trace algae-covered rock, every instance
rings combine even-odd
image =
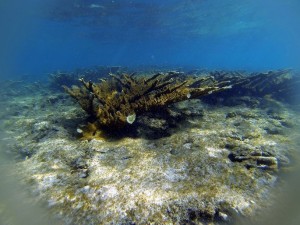
[[[295,162],[294,153],[299,146],[294,140],[299,138],[296,129],[300,116],[295,112],[281,105],[272,110],[272,104],[262,104],[259,98],[245,97],[242,104],[212,105],[198,99],[181,102],[164,109],[160,109],[136,117],[131,126],[133,130],[120,137],[116,136],[100,136],[84,139],[81,132],[90,119],[71,102],[65,101],[63,97],[55,97],[46,99],[38,93],[34,98],[19,96],[8,104],[13,110],[19,105],[34,104],[38,111],[34,111],[27,107],[22,107],[22,111],[5,118],[5,130],[10,138],[10,143],[7,147],[11,155],[18,155],[16,165],[11,173],[18,174],[30,188],[36,201],[45,203],[55,217],[61,219],[63,224],[206,224],[238,224],[241,218],[254,222],[257,215],[265,212],[267,208],[275,202],[273,190],[282,190],[285,184],[280,172],[293,168]],[[219,104],[227,99],[218,99]]]

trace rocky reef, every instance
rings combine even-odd
[[[272,78],[264,79],[267,73],[260,73],[249,76],[235,72],[210,72],[200,77],[196,76],[191,83],[186,82],[181,73],[165,73],[150,77],[135,77],[127,75],[113,76],[108,80],[95,84],[82,80],[83,87],[68,89],[71,93],[80,93],[103,105],[98,99],[104,99],[106,104],[114,104],[115,97],[131,93],[126,85],[131,84],[136,92],[148,96],[145,86],[140,87],[132,81],[147,82],[152,89],[164,85],[166,89],[150,92],[149,96],[159,93],[171,95],[170,89],[182,90],[181,100],[167,106],[168,114],[164,116],[161,110],[139,113],[136,109],[137,136],[127,136],[117,139],[81,139],[81,129],[89,120],[89,107],[84,111],[64,93],[46,91],[47,88],[16,89],[25,92],[1,100],[6,109],[1,118],[1,128],[8,135],[4,141],[7,143],[5,154],[14,159],[14,166],[10,173],[18,176],[22,183],[26,184],[34,202],[42,202],[53,217],[65,224],[188,224],[240,224],[245,221],[255,222],[270,209],[271,205],[277,205],[276,197],[289,184],[284,176],[293,172],[298,162],[297,151],[299,147],[299,128],[300,114],[285,101],[281,102],[267,95],[271,91],[254,92],[250,91],[260,83],[260,87],[267,87]],[[193,94],[187,85],[195,89],[203,87],[208,94],[207,84],[212,84],[212,93],[198,99],[188,98],[188,94]],[[2,204],[0,208],[0,218],[6,218],[7,206]],[[269,77],[283,77],[289,72],[271,72]],[[165,85],[171,81],[163,80],[167,76],[171,76],[178,81]],[[234,81],[235,85],[229,90],[227,80]],[[89,102],[89,98],[77,101],[82,105]],[[93,89],[98,97],[86,95]],[[131,115],[133,111],[123,111],[125,116]],[[270,88],[275,97],[276,89]],[[122,119],[117,124],[129,121]],[[154,81],[160,77],[160,82]],[[284,91],[290,87],[284,86]],[[104,89],[108,94],[102,94]],[[201,84],[195,82],[197,78]]]

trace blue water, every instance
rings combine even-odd
[[[128,66],[151,65],[164,65],[173,67],[184,66],[213,69],[231,69],[264,70],[284,68],[290,68],[299,69],[300,47],[300,0],[187,0],[183,1],[175,0],[73,0],[32,0],[22,1],[13,0],[0,3],[0,22],[1,30],[0,45],[1,49],[0,58],[0,77],[29,75],[35,78],[45,77],[47,73],[58,70],[70,70],[80,67],[86,67],[98,65],[115,65]]]

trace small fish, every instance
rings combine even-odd
[[[101,5],[96,4],[93,4],[89,5],[89,8],[98,8],[105,9],[105,7]]]
[[[127,123],[132,124],[136,119],[136,114],[134,113],[129,115],[126,117],[126,119]]]
[[[77,133],[82,134],[83,132],[83,130],[79,128],[76,129]]]

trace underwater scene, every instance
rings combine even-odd
[[[67,0],[12,0],[0,2],[0,104],[0,225],[149,225],[181,225],[300,224],[300,172],[299,167],[300,131],[300,1],[296,0]]]

